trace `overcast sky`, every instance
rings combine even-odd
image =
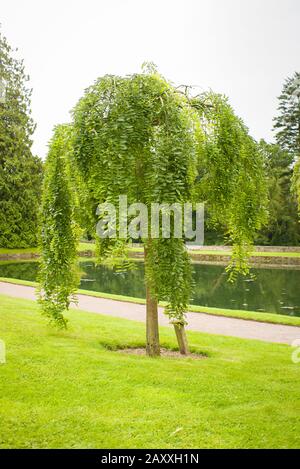
[[[48,142],[55,124],[69,121],[69,112],[88,86],[98,77],[107,74],[126,74],[140,71],[141,64],[145,61],[154,61],[162,74],[177,84],[190,84],[199,86],[201,90],[209,89],[226,94],[238,115],[242,117],[254,138],[272,140],[272,118],[276,113],[277,97],[280,93],[284,79],[300,69],[300,0],[80,0],[0,0],[0,19],[2,31],[12,46],[19,48],[19,56],[25,59],[26,70],[31,76],[30,84],[33,89],[32,104],[33,116],[37,124],[34,140],[33,151],[42,157],[46,155]]]

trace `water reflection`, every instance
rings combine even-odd
[[[290,315],[300,316],[300,294],[298,286],[300,282],[300,270],[276,268],[253,269],[256,279],[240,277],[234,285],[227,282],[227,276],[222,266],[194,264],[195,291],[191,303],[199,305],[222,308],[236,309],[278,313]],[[125,273],[119,273],[110,267],[105,265],[96,266],[92,261],[87,260],[79,264],[83,273],[80,287],[84,289],[136,297],[145,297],[144,274],[144,262],[136,262],[136,269]],[[0,276],[28,280],[36,280],[38,262],[17,262],[13,263],[0,263]]]

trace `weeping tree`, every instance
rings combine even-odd
[[[183,204],[189,201],[194,208],[196,203],[209,201],[210,217],[217,223],[226,224],[228,237],[233,245],[233,254],[229,268],[231,281],[240,272],[245,275],[249,272],[248,261],[254,236],[266,218],[266,195],[262,157],[242,121],[237,117],[224,97],[209,92],[193,97],[187,88],[176,88],[149,66],[143,73],[125,77],[105,76],[99,79],[87,90],[74,109],[71,124],[56,127],[46,165],[42,211],[42,230],[41,235],[42,261],[40,275],[40,300],[44,313],[64,328],[66,323],[63,313],[67,309],[78,285],[75,252],[80,229],[85,228],[96,237],[98,260],[111,259],[126,268],[130,265],[128,258],[128,246],[131,241],[121,216],[113,219],[116,236],[98,237],[95,228],[99,219],[98,204],[119,207],[119,195],[126,195],[128,204],[139,202],[147,206],[146,226],[150,227],[153,221],[151,213],[152,204]],[[185,315],[192,293],[192,268],[183,237],[177,237],[175,215],[171,213],[170,237],[164,237],[161,227],[155,237],[150,230],[138,229],[145,253],[146,312],[146,348],[148,356],[160,355],[158,320],[158,302],[164,302],[165,312],[174,326],[181,353],[187,353],[188,349],[184,327],[186,323]],[[127,223],[136,223],[133,213]]]
[[[40,263],[39,276],[40,283],[38,288],[39,300],[42,304],[43,311],[50,321],[62,328],[66,327],[67,322],[62,313],[69,308],[71,300],[75,300],[75,291],[79,281],[79,276],[77,266],[77,247],[80,231],[76,209],[78,203],[73,190],[75,186],[70,167],[71,142],[70,137],[70,126],[62,125],[55,128],[54,134],[49,146],[49,151],[45,165],[45,172],[43,184],[42,207],[40,214],[41,228],[40,242],[42,250],[42,262]]]

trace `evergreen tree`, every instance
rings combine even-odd
[[[30,101],[31,91],[26,86],[28,78],[24,71],[23,61],[15,59],[11,48],[6,39],[0,32],[0,156],[0,247],[12,248],[34,246],[37,242],[37,217],[42,175],[42,163],[40,159],[32,155],[31,150],[32,143],[31,138],[35,128],[30,112]]]
[[[276,136],[277,143],[281,146],[281,148],[291,153],[295,159],[300,156],[300,73],[296,72],[291,78],[288,78],[284,84],[282,93],[279,97],[279,115],[274,119],[275,123],[274,128],[277,131]]]

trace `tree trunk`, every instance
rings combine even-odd
[[[156,299],[152,297],[149,285],[146,285],[146,351],[147,355],[152,357],[160,356],[159,332],[158,317],[158,303]],[[147,251],[146,247],[144,248],[145,254],[145,264],[147,261]]]
[[[189,352],[188,344],[186,334],[184,325],[174,323],[174,327],[178,343],[180,353],[184,355],[188,354]]]
[[[146,349],[147,355],[152,356],[160,356],[159,332],[158,319],[158,309],[157,300],[152,297],[148,285],[146,288]]]

